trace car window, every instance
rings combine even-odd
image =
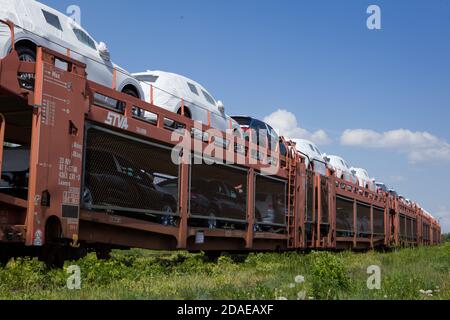
[[[260,133],[262,133],[267,132],[267,128],[266,124],[260,121],[254,121],[253,127],[255,127],[253,128],[260,131],[264,130],[265,131]]]
[[[248,117],[233,117],[233,119],[237,122],[238,122],[239,125],[244,126],[250,126],[252,121],[252,119]]]
[[[230,187],[229,190],[229,196],[233,199],[237,199],[238,197],[238,195],[235,189]]]
[[[136,77],[139,81],[149,82],[151,83],[155,83],[159,78],[159,76],[153,75],[145,75]]]
[[[214,106],[216,105],[215,101],[208,93],[203,90],[202,91],[202,92],[205,98],[208,102]]]
[[[128,176],[138,180],[143,180],[142,174],[143,173],[138,170],[130,163],[124,159],[123,158],[115,157],[118,165],[119,166],[118,168],[122,174],[126,174]]]
[[[287,149],[284,143],[280,142],[280,153],[282,156],[286,156],[287,154]]]
[[[83,30],[76,28],[74,28],[72,29],[78,40],[85,45],[95,50],[96,50],[96,46],[94,40],[87,35]]]
[[[60,21],[57,15],[56,15],[44,10],[42,10],[42,12],[47,23],[57,29],[61,31],[63,31],[62,28]]]
[[[187,82],[189,83],[187,83],[189,87],[191,92],[198,96],[199,94],[199,93],[196,86],[194,84]]]

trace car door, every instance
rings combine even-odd
[[[242,220],[246,220],[246,210],[245,206],[246,202],[244,198],[238,194],[238,193],[235,188],[234,189],[231,185],[225,184],[227,196],[228,196],[230,205],[230,214],[233,219]]]
[[[214,181],[210,183],[210,187],[213,192],[213,194],[212,203],[216,203],[218,205],[219,209],[218,215],[221,217],[226,218],[232,218],[232,205],[231,200],[228,194],[227,195],[227,190],[223,183],[219,181]]]
[[[69,42],[69,47],[72,51],[71,55],[75,59],[80,61],[86,64],[87,68],[88,79],[92,81],[97,82],[103,85],[111,88],[113,83],[114,66],[110,59],[101,56],[97,47],[98,46],[94,39],[83,29],[74,23],[68,23],[67,29],[63,36],[66,42]],[[117,74],[117,78],[119,78],[120,74]],[[115,72],[120,73],[120,70]]]

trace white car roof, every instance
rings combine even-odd
[[[348,165],[347,161],[343,158],[339,156],[333,155],[326,155],[330,160],[330,164],[335,167],[339,167],[341,169],[345,169],[346,171],[350,171],[350,168],[348,168],[344,165],[341,162],[341,161],[347,164]]]
[[[186,102],[191,102],[195,104],[200,104],[205,105],[209,108],[217,109],[217,101],[211,93],[203,86],[197,82],[193,80],[182,75],[170,72],[155,70],[153,71],[149,70],[145,72],[132,73],[132,75],[137,78],[144,76],[157,76],[158,78],[154,86],[155,88],[163,90],[173,95],[178,98],[182,98],[186,100]],[[189,88],[188,84],[194,85],[197,89],[198,95],[194,94]],[[211,97],[214,101],[214,105],[208,101],[204,95],[201,91],[203,91]],[[150,84],[143,80],[144,83]]]
[[[314,151],[311,150],[310,145],[314,147],[315,149],[319,148],[312,142],[308,140],[302,139],[293,139],[293,140],[296,144],[296,148],[301,152],[309,156],[309,157],[314,159],[323,161],[323,157],[322,154],[314,150]]]

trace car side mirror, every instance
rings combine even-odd
[[[110,53],[108,48],[105,42],[100,42],[98,46],[98,50],[100,55],[102,59],[106,61],[110,61]]]
[[[225,107],[222,101],[219,100],[217,103],[217,106],[220,113],[225,113]]]

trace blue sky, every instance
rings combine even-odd
[[[322,129],[326,135],[326,143],[320,146],[323,152],[341,155],[355,166],[365,167],[371,175],[394,187],[407,197],[415,200],[441,220],[446,232],[450,232],[450,191],[447,183],[450,179],[450,0],[392,1],[359,0],[347,1],[300,1],[214,0],[170,1],[42,0],[47,4],[63,12],[73,3],[82,9],[82,24],[97,40],[106,42],[116,63],[133,72],[158,69],[183,74],[201,83],[219,99],[223,100],[229,114],[247,114],[263,119],[280,109],[290,112],[297,122],[296,128],[284,128],[290,132],[306,132],[307,137]],[[382,30],[370,30],[366,27],[367,7],[372,4],[379,5],[382,15]],[[359,132],[347,131],[347,138],[342,142],[344,130],[364,129]]]

